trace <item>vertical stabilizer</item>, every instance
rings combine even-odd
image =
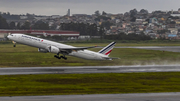
[[[113,42],[111,43],[99,51],[99,53],[106,55],[109,55],[112,50],[113,49],[115,44],[117,43],[115,42]]]

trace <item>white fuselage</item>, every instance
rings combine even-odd
[[[75,48],[75,47],[68,45],[63,44],[51,41],[48,40],[35,37],[22,34],[13,34],[8,36],[9,39],[18,43],[30,46],[35,47],[42,49],[47,49],[48,46],[52,46],[56,47],[60,49],[65,48]],[[94,60],[105,60],[109,57],[108,56],[100,53],[87,50],[80,50],[76,51],[73,51],[67,55],[72,56],[73,56],[85,59]]]

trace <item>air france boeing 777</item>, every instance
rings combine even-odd
[[[15,42],[26,45],[34,47],[37,47],[39,52],[46,53],[50,52],[53,53],[58,54],[53,56],[59,59],[61,59],[61,58],[66,60],[67,58],[65,57],[66,55],[73,56],[80,58],[91,60],[108,60],[117,59],[115,58],[108,57],[108,56],[114,47],[114,46],[116,43],[117,42],[113,42],[108,45],[102,49],[98,52],[94,52],[89,50],[85,50],[87,49],[96,47],[97,46],[89,47],[75,47],[68,45],[63,44],[51,41],[44,39],[31,36],[23,34],[15,33],[7,36],[8,38],[9,39]],[[62,54],[62,56],[59,56],[59,54]]]

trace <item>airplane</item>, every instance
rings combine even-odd
[[[56,55],[53,56],[58,59],[62,59],[67,60],[66,54],[67,55],[72,56],[84,59],[91,60],[109,60],[118,59],[120,58],[115,58],[109,57],[109,55],[114,47],[114,46],[116,43],[117,42],[113,42],[108,45],[102,49],[98,52],[96,52],[88,50],[86,49],[93,48],[97,47],[98,46],[88,47],[75,47],[68,45],[52,41],[40,38],[27,35],[18,33],[14,33],[9,35],[6,37],[14,42],[14,47],[16,47],[16,42],[22,44],[34,47],[37,47],[39,52],[44,53],[48,53],[48,52],[56,54]],[[62,56],[59,55],[62,54]]]

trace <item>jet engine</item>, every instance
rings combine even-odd
[[[47,53],[49,51],[45,49],[38,48],[38,52],[45,53]]]
[[[60,49],[54,46],[49,46],[51,47],[48,47],[49,52],[53,53],[58,54],[60,50],[58,50]]]

